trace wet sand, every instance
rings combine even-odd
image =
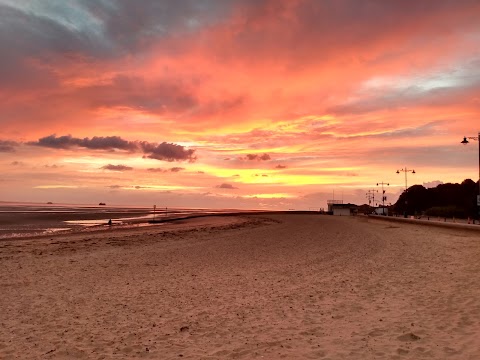
[[[9,206],[0,203],[0,240],[15,239],[36,236],[49,235],[57,231],[68,232],[82,231],[88,227],[95,227],[100,228],[108,223],[108,219],[113,219],[115,224],[123,224],[145,222],[150,215],[150,209],[132,208],[94,207],[56,206],[52,205],[48,206],[41,205],[31,206]],[[132,218],[128,221],[118,221],[114,219]]]
[[[177,208],[157,208],[154,213],[152,208],[119,207],[107,206],[67,205],[45,205],[41,204],[21,205],[7,205],[0,203],[0,241],[12,239],[13,240],[29,238],[50,236],[56,233],[67,235],[71,233],[110,230],[109,221],[117,228],[124,228],[146,226],[153,220],[158,223],[193,217],[208,216],[220,214],[258,213],[262,210],[209,209]]]
[[[480,354],[480,236],[475,232],[400,223],[392,223],[360,217],[339,217],[315,215],[278,214],[199,218],[154,227],[16,241],[0,241],[0,359],[63,358],[239,359],[479,359]]]

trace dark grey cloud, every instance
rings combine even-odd
[[[217,185],[216,188],[227,189],[239,189],[231,184],[225,183],[220,184],[222,185]]]
[[[147,171],[152,172],[157,172],[164,173],[171,172],[176,173],[185,170],[185,168],[181,167],[173,167],[169,169],[155,168],[148,168]]]
[[[58,137],[54,134],[39,139],[38,141],[31,142],[27,142],[27,145],[39,146],[60,149],[68,149],[78,147],[96,150],[116,150],[114,149],[132,151],[138,151],[139,147],[137,143],[125,140],[117,136],[99,137],[95,136],[92,138],[75,138],[70,135],[60,136]]]
[[[176,144],[164,142],[159,144],[142,141],[127,141],[118,136],[97,137],[89,138],[75,138],[70,135],[60,136],[54,134],[39,139],[38,141],[26,142],[27,145],[44,147],[58,149],[65,149],[84,148],[92,150],[105,150],[114,151],[119,150],[131,152],[141,152],[145,154],[144,157],[171,162],[174,161],[188,161],[192,162],[196,160],[194,149],[187,149],[183,146]]]
[[[96,136],[90,139],[85,137],[79,145],[80,146],[90,149],[104,149],[111,150],[116,149],[123,150],[134,151],[138,148],[134,142],[127,141],[117,136],[100,137],[96,137]]]
[[[113,171],[118,171],[120,172],[133,170],[133,168],[125,165],[117,165],[107,164],[109,165],[102,166],[101,169]]]
[[[271,160],[271,158],[269,154],[265,153],[263,155],[255,154],[248,154],[244,157],[241,157],[238,159],[242,160],[255,161],[264,161]]]
[[[63,55],[67,53],[82,52],[87,51],[91,44],[87,37],[56,22],[52,19],[32,12],[28,7],[24,9],[14,8],[4,4],[0,4],[0,48],[3,49],[0,59],[0,79],[2,79],[2,87],[13,89],[20,89],[34,87],[43,84],[49,84],[50,88],[56,87],[58,83],[57,78],[53,71],[47,67],[39,68],[31,65],[33,60],[47,61],[52,54]]]
[[[5,140],[0,140],[0,152],[15,152],[15,149],[18,145],[18,143],[13,141]]]
[[[66,149],[71,148],[75,146],[79,146],[81,139],[72,138],[72,135],[61,136],[57,137],[56,135],[51,135],[39,139],[38,141],[33,142],[27,142],[27,145],[39,146],[51,148],[62,149]]]
[[[119,189],[123,187],[120,185],[109,185],[108,188],[113,189]]]
[[[15,166],[22,166],[25,164],[21,161],[14,161],[10,163],[10,165]]]
[[[134,2],[127,0],[118,0],[114,2],[106,0],[91,2],[86,2],[86,7],[91,14],[101,21],[105,37],[120,50],[127,51],[138,50],[155,42],[166,36],[170,35],[174,31],[178,33],[194,31],[213,22],[221,20],[230,9],[232,1],[228,0],[183,0],[169,1],[147,0],[140,2]]]
[[[276,166],[275,165],[275,169],[284,169],[288,167],[284,165],[280,165],[280,164]]]
[[[42,1],[34,3],[28,2],[18,2],[14,5],[0,4],[0,39],[18,47],[25,53],[42,53],[46,50],[57,53],[79,53],[90,56],[114,57],[120,54],[138,51],[174,33],[188,33],[223,19],[230,9],[232,1],[226,0],[184,0],[168,1],[146,0],[135,2],[128,0],[100,0],[94,1],[72,0],[67,2],[56,2]]]
[[[194,156],[195,150],[191,149],[187,149],[183,146],[171,143],[164,142],[160,144],[142,143],[142,147],[144,152],[149,154],[144,157],[148,158],[167,161],[171,162],[174,161],[183,161],[187,160],[191,162],[195,161],[196,157]]]

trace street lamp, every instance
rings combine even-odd
[[[375,192],[377,192],[379,191],[374,189],[372,190],[368,190],[366,194],[366,198],[368,199],[369,205],[370,207],[373,199],[373,204],[375,207]],[[370,212],[370,209],[369,210]]]
[[[407,173],[410,172],[413,174],[417,173],[414,171],[416,170],[411,169],[407,169],[406,167],[396,171],[397,174],[400,174],[400,172],[404,172],[405,174],[405,190],[406,192],[408,188],[407,183]]]
[[[479,193],[477,197],[477,205],[479,209],[478,211],[479,219],[480,217],[480,132],[479,132],[477,137],[464,137],[463,141],[460,142],[465,145],[469,143],[470,142],[466,139],[474,140],[479,142]]]
[[[407,191],[408,187],[407,180],[407,173],[410,172],[413,174],[415,174],[415,170],[411,169],[407,169],[407,167],[401,169],[396,171],[397,174],[400,174],[400,172],[404,172],[405,174],[405,207],[404,216],[406,219],[407,215],[407,206],[408,202],[407,197]]]
[[[381,185],[382,187],[382,212],[384,216],[385,214],[385,200],[388,198],[385,195],[384,185],[390,186],[389,185],[389,183],[384,183],[383,181],[379,183],[377,183],[377,186]]]

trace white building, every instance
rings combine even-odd
[[[374,209],[374,214],[377,215],[383,215],[388,216],[388,207],[384,207],[380,206]]]

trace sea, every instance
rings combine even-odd
[[[145,226],[152,226],[151,219],[160,222],[198,216],[241,212],[246,210],[228,209],[213,209],[154,207],[124,206],[112,206],[105,204],[94,205],[78,204],[61,204],[49,203],[45,204],[31,203],[0,202],[0,240],[16,239],[38,237],[59,233],[67,233],[93,231]]]

